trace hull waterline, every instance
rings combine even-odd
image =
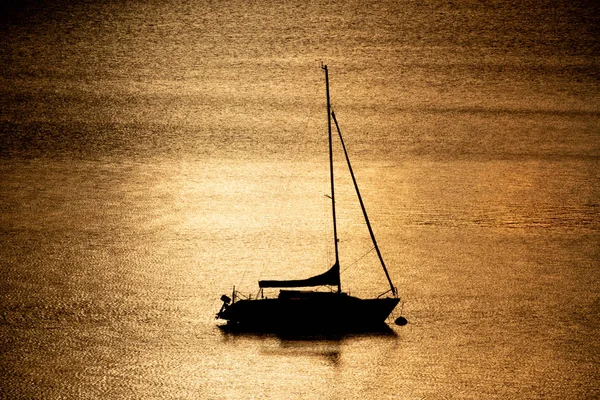
[[[287,294],[274,299],[240,300],[224,308],[216,317],[226,320],[228,324],[250,329],[259,328],[265,330],[302,330],[337,329],[344,330],[367,329],[385,324],[387,318],[398,303],[399,299],[391,298],[361,299],[342,293],[296,292],[296,294]]]

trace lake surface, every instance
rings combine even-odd
[[[0,23],[0,274],[0,398],[49,399],[75,398],[294,399],[599,398],[600,392],[600,128],[598,4],[584,1],[523,2],[514,5],[483,2],[283,2],[58,2],[48,5],[25,1],[4,8]],[[219,297],[235,289],[255,295],[258,279],[294,279],[324,272],[333,262],[324,77],[320,61],[328,64],[333,104],[381,251],[403,301],[393,313],[407,317],[409,324],[380,334],[298,337],[223,333],[214,317],[220,306]],[[376,296],[388,289],[336,143],[335,147],[342,289],[360,297]]]

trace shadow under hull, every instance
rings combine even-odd
[[[224,335],[238,336],[245,336],[268,337],[273,336],[285,340],[303,341],[306,340],[340,340],[353,337],[369,337],[373,336],[388,337],[397,337],[396,333],[387,323],[383,322],[379,324],[366,327],[334,327],[330,326],[326,327],[312,326],[305,327],[285,326],[272,326],[266,327],[242,325],[229,323],[217,326]]]

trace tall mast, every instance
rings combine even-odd
[[[334,243],[335,253],[335,262],[334,266],[337,266],[338,272],[339,275],[339,257],[338,246],[337,227],[336,218],[335,199],[334,180],[333,159],[332,138],[331,115],[331,111],[329,87],[328,70],[326,65],[321,65],[325,73],[326,85],[327,107],[328,136],[329,144],[330,177],[331,187],[332,212],[333,220]],[[341,292],[341,282],[338,278],[338,292]]]
[[[335,123],[336,127],[343,149],[347,163],[355,189],[363,214],[369,232],[375,249],[388,281],[393,295],[397,297],[397,292],[392,282],[375,238],[375,236],[370,223],[355,177],[343,139],[337,120],[333,111],[332,110],[331,115]]]

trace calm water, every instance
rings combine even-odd
[[[45,5],[24,1],[16,6],[3,6],[0,87],[0,398],[370,399],[509,398],[596,398],[600,397],[600,128],[598,4],[590,1],[523,2],[513,5],[479,2],[314,2],[310,5],[269,2],[66,2]],[[219,297],[233,287],[255,294],[258,279],[300,278],[325,271],[333,260],[328,189],[325,95],[321,59],[330,67],[332,99],[382,252],[404,303],[395,311],[410,320],[406,327],[392,326],[392,334],[310,338],[224,334],[213,317],[220,306]],[[378,264],[342,165],[337,165],[342,284],[352,295],[375,296],[386,290],[386,279]]]

